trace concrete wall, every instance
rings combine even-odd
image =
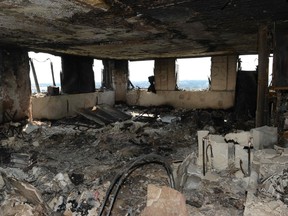
[[[80,108],[87,108],[92,107],[98,104],[105,104],[114,105],[115,97],[115,91],[106,91],[104,92],[97,92],[81,94],[62,95],[56,96],[49,96],[40,98],[32,97],[32,115],[33,119],[47,119],[54,120],[69,116],[73,116],[77,114],[76,111]]]
[[[104,103],[113,105],[116,100],[126,100],[128,105],[153,106],[166,105],[170,105],[177,108],[186,108],[190,109],[194,108],[203,109],[227,109],[234,106],[236,79],[236,68],[237,56],[218,56],[212,58],[211,76],[212,80],[210,91],[175,91],[176,78],[175,75],[175,63],[174,59],[167,59],[155,60],[155,81],[158,81],[157,94],[143,90],[136,90],[126,91],[127,83],[126,62],[118,61],[113,62],[114,66],[110,69],[113,73],[113,82],[115,91],[97,92],[93,93],[55,96],[40,98],[32,98],[32,114],[34,119],[59,119],[68,116],[72,116],[76,114],[76,110],[80,108],[85,108],[92,107],[97,104]]]
[[[175,91],[176,78],[175,75],[175,63],[174,59],[164,59],[155,61],[155,78],[157,94],[141,90],[128,91],[127,95],[127,102],[129,105],[152,106],[165,105],[169,105],[180,108],[216,109],[227,109],[233,107],[235,98],[236,77],[237,55],[233,55],[229,56],[218,56],[212,57],[211,76],[211,91]]]
[[[234,55],[229,55],[231,56],[216,56],[211,58],[212,63],[211,66],[211,90],[221,91],[226,90],[235,90],[236,84],[236,75],[237,60],[238,56]]]
[[[170,105],[174,107],[181,108],[198,108],[209,109],[207,108],[216,109],[225,109],[233,107],[234,103],[234,91],[157,91],[157,94],[152,93],[145,90],[133,90],[127,92],[127,104],[132,105],[149,106]]]
[[[19,49],[2,49],[0,52],[0,57],[1,89],[1,117],[1,121],[16,121],[24,119],[29,117],[30,100],[31,92],[31,87],[29,73],[29,60],[27,51]],[[4,119],[3,116],[7,116]]]

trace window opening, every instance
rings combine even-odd
[[[150,86],[149,77],[154,76],[154,60],[145,60],[143,61],[129,61],[129,79],[132,84],[132,85],[130,83],[130,89],[133,85],[135,88],[141,88],[139,89],[146,88],[146,89]]]
[[[103,75],[104,66],[103,65],[102,60],[94,59],[93,66],[94,76],[96,89],[97,89],[101,88]]]
[[[255,71],[257,69],[258,65],[258,55],[240,55],[239,57],[241,64],[241,70],[246,71]],[[269,58],[269,69],[268,73],[269,73],[268,81],[268,85],[271,85],[272,78],[273,64],[273,55],[271,54]]]
[[[211,74],[211,57],[203,57],[199,58],[189,58],[177,59],[176,63],[177,81],[177,85],[179,90],[189,90],[191,91],[208,89],[209,87],[209,82]]]
[[[40,92],[47,92],[47,88],[48,86],[52,86],[55,84],[56,86],[60,86],[60,80],[61,62],[61,58],[47,53],[42,53],[28,52],[28,55],[34,66],[37,79],[39,84],[40,90]],[[36,85],[31,65],[31,61],[30,63],[30,71],[31,89],[32,93],[37,93]],[[52,72],[53,70],[54,76],[54,80],[53,82]]]

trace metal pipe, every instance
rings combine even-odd
[[[243,162],[241,158],[240,161],[240,169],[244,176],[245,178],[246,176],[246,174],[243,168]]]
[[[252,175],[251,174],[251,150],[252,146],[251,139],[249,139],[248,146],[248,176]]]
[[[242,165],[243,165],[243,162],[240,158],[240,168],[242,172],[244,175],[244,177],[250,177],[251,173],[251,148],[253,148],[252,142],[251,141],[251,137],[248,142],[248,147],[244,147],[247,148],[248,148],[248,171],[249,172],[245,173]]]
[[[212,165],[213,167],[212,160],[213,156],[214,158],[213,153],[213,151],[211,143],[209,143],[206,148],[206,159],[207,171],[208,169],[208,164],[209,160],[208,153],[208,149],[210,146],[210,152],[211,162],[211,166],[213,169]]]
[[[205,169],[205,149],[206,137],[203,137],[202,142],[202,159],[203,165],[202,163],[203,167],[203,175],[204,177],[206,172]]]
[[[32,71],[33,75],[36,88],[38,94],[39,92],[40,94],[40,89],[38,81],[36,72],[33,61],[30,57],[29,59],[32,69]]]
[[[56,86],[54,74],[53,64],[50,58],[50,62],[51,72],[52,76],[53,86]]]

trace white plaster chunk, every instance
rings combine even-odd
[[[250,132],[242,131],[244,132],[234,133],[227,133],[229,134],[225,135],[225,139],[228,141],[234,141],[234,142],[239,144],[243,146],[248,146],[249,141],[252,137],[251,133]]]
[[[167,123],[171,123],[176,122],[181,120],[181,118],[176,116],[167,115],[165,116],[161,116],[160,119],[162,122]]]
[[[210,138],[210,142],[212,146],[213,156],[213,158],[210,157],[210,149],[208,152],[209,161],[212,160],[213,160],[213,165],[211,166],[215,169],[219,170],[223,170],[227,168],[229,163],[228,162],[228,144],[226,143],[225,142],[223,137],[219,135],[210,135],[209,138]],[[205,153],[206,155],[206,151],[205,149]]]
[[[54,178],[53,180],[57,182],[61,188],[63,188],[71,184],[73,183],[71,182],[69,177],[67,173],[61,174],[63,173],[58,173]]]
[[[23,129],[23,133],[24,132],[27,134],[29,134],[38,129],[39,129],[39,126],[35,125],[31,123],[28,123],[28,125],[27,123]]]
[[[277,142],[277,129],[276,127],[262,126],[264,127],[260,127],[252,129],[251,131],[253,138],[253,145],[255,149],[272,148]]]

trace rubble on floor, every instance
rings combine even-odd
[[[142,163],[122,179],[118,194],[107,200],[108,203],[114,197],[115,201],[111,215],[150,215],[150,210],[167,216],[167,208],[158,207],[164,202],[169,205],[171,216],[176,208],[183,215],[257,215],[264,204],[267,215],[284,215],[287,211],[287,149],[275,146],[269,149],[262,147],[251,149],[251,165],[250,176],[248,176],[248,149],[243,149],[246,145],[242,146],[233,142],[226,143],[225,135],[241,131],[248,131],[253,137],[253,122],[238,122],[234,121],[232,112],[220,110],[178,110],[167,106],[146,108],[117,105],[117,110],[102,106],[99,115],[111,115],[114,120],[100,124],[82,115],[54,121],[38,121],[14,123],[8,123],[0,126],[0,216],[17,215],[27,216],[32,215],[64,215],[68,216],[85,215],[98,215],[109,190],[114,184],[113,180],[118,176],[120,171],[147,155],[157,155],[162,158],[172,167],[177,191],[170,190],[171,181],[162,163]],[[201,145],[209,133],[211,139],[207,141],[205,148],[211,144],[204,152]],[[122,114],[133,118],[116,119],[114,117]],[[205,165],[205,175],[203,175],[203,156],[208,159]],[[274,130],[270,130],[260,133],[260,138]],[[235,157],[231,157],[231,153],[236,152]],[[242,163],[243,174],[240,165],[240,159]],[[104,208],[106,214],[109,205]]]

